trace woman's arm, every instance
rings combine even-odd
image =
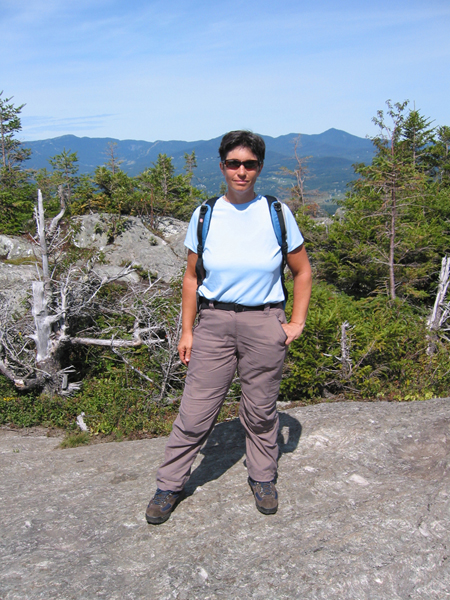
[[[188,249],[187,268],[183,279],[182,296],[182,333],[180,341],[178,345],[178,350],[181,361],[186,365],[189,363],[191,353],[193,338],[193,326],[195,321],[197,310],[197,299],[196,295],[197,289],[197,278],[195,268],[197,260],[197,254]]]
[[[312,275],[310,265],[304,245],[287,254],[287,263],[293,275],[294,284],[293,295],[293,307],[291,319],[289,323],[283,326],[287,336],[286,345],[288,345],[300,336],[305,325],[311,293],[312,281]]]

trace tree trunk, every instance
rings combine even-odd
[[[61,369],[58,349],[52,342],[52,325],[59,319],[54,315],[49,315],[49,304],[52,300],[47,241],[45,227],[45,218],[42,193],[39,188],[36,214],[36,218],[42,262],[43,280],[33,282],[32,286],[33,302],[32,312],[35,324],[35,332],[33,336],[36,346],[36,367],[43,373],[45,380],[44,391],[52,394],[59,389],[58,373]],[[64,208],[56,218],[55,229],[64,212]]]
[[[427,355],[431,355],[435,352],[438,333],[443,326],[445,322],[450,315],[450,302],[446,302],[446,298],[450,282],[450,259],[446,255],[442,260],[439,280],[439,284],[434,305],[433,310],[427,321],[427,328],[429,332],[428,337]]]
[[[52,325],[56,320],[54,316],[49,315],[48,309],[47,296],[45,289],[45,283],[41,281],[37,281],[32,284],[33,300],[33,306],[32,311],[35,324],[35,334],[32,336],[36,345],[36,368],[43,374],[44,380],[44,392],[52,394],[59,391],[60,383],[58,375],[61,370],[61,366],[59,358],[59,348],[54,345],[52,339]]]
[[[6,156],[5,141],[4,136],[5,138],[4,131],[3,118],[3,114],[0,114],[0,127],[1,135],[2,153],[2,157],[3,167],[6,168]]]
[[[389,260],[389,285],[390,297],[394,300],[396,296],[395,285],[395,275],[394,271],[395,259],[395,245],[396,223],[396,198],[395,189],[393,189],[391,193],[392,206],[391,207],[391,226],[390,237]]]
[[[35,324],[35,334],[34,338],[36,346],[36,363],[39,364],[46,360],[49,356],[50,352],[50,338],[52,321],[48,313],[48,306],[45,291],[45,283],[41,281],[37,281],[32,283],[33,303],[32,311]]]
[[[350,355],[350,343],[347,335],[347,331],[350,327],[350,324],[346,321],[344,321],[341,326],[341,354],[342,374],[344,379],[348,379],[352,373],[352,363]]]
[[[49,278],[49,272],[48,253],[46,236],[45,231],[45,218],[44,211],[42,194],[40,189],[38,189],[38,199],[37,210],[35,215],[38,232],[40,248],[41,248],[42,267],[44,279],[46,282]]]

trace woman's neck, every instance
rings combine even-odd
[[[247,190],[244,192],[237,192],[229,188],[224,196],[226,201],[232,204],[242,204],[250,202],[258,196],[253,189]]]

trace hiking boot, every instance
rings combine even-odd
[[[276,513],[278,506],[278,494],[273,481],[267,482],[259,482],[253,481],[249,476],[248,481],[254,495],[256,507],[258,511],[266,515]]]
[[[184,490],[178,492],[161,490],[158,488],[154,496],[148,505],[146,512],[146,519],[149,524],[160,524],[169,519],[170,515],[178,504],[185,496]]]

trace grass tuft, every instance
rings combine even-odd
[[[70,433],[66,435],[66,436],[60,444],[60,447],[64,449],[67,448],[72,448],[88,444],[90,440],[90,436],[89,432],[78,432],[76,433]]]

